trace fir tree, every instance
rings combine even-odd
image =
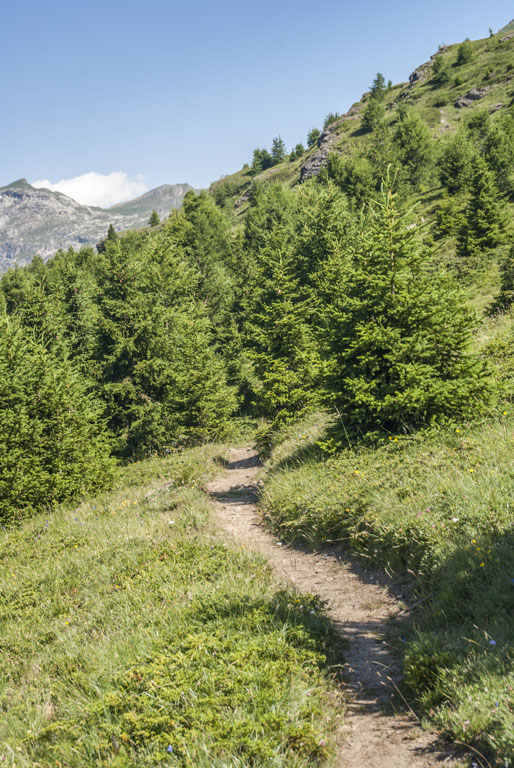
[[[100,417],[100,407],[88,393],[82,380],[68,360],[50,351],[36,339],[33,333],[24,329],[16,317],[7,318],[4,314],[0,319],[0,519],[5,521],[46,509],[54,503],[73,500],[85,491],[93,491],[108,484],[112,476],[113,464],[109,457],[110,449]]]
[[[438,54],[435,59],[432,66],[432,80],[436,85],[441,86],[448,83],[451,78],[451,72],[448,61],[442,54]]]
[[[286,153],[286,149],[285,144],[280,136],[273,139],[271,152],[272,162],[273,165],[277,165],[284,160]]]
[[[470,41],[467,39],[458,47],[457,64],[459,66],[463,65],[470,62],[473,57],[473,50]]]
[[[414,189],[418,189],[427,176],[432,163],[432,141],[429,129],[417,113],[408,110],[399,120],[393,139],[398,151],[398,159],[406,177]]]
[[[429,270],[430,253],[423,243],[409,211],[398,209],[396,197],[386,184],[380,202],[370,213],[363,227],[350,268],[342,280],[334,284],[327,314],[329,320],[330,374],[328,378],[333,401],[345,423],[363,432],[410,429],[445,419],[459,418],[472,409],[477,413],[486,391],[481,367],[469,352],[470,335],[474,325],[473,317],[449,277]]]
[[[335,153],[330,153],[327,164],[321,171],[317,180],[324,185],[330,179],[347,195],[349,201],[354,207],[359,208],[373,197],[377,190],[377,181],[375,177],[375,171],[368,157],[345,157]]]
[[[470,187],[470,198],[465,214],[465,221],[459,234],[458,243],[458,252],[461,257],[466,259],[469,266],[480,266],[486,254],[501,244],[503,238],[504,224],[504,205],[493,176],[484,159],[477,156],[472,163]]]
[[[321,134],[320,130],[316,128],[312,128],[309,132],[307,138],[307,144],[308,148],[310,148],[317,144],[319,138]]]
[[[378,101],[384,101],[386,89],[385,84],[385,79],[382,73],[377,73],[374,79],[371,87],[370,92],[372,98]]]
[[[514,303],[514,245],[511,246],[507,255],[500,263],[500,275],[501,283],[500,292],[498,296],[491,306],[491,312],[505,311],[511,307]]]
[[[370,132],[374,131],[383,124],[385,117],[385,110],[381,99],[372,97],[369,98],[363,114],[362,125],[362,129],[366,132]]]
[[[154,227],[159,225],[160,223],[160,219],[158,214],[156,210],[153,210],[149,218],[149,226]]]
[[[474,155],[473,147],[471,143],[462,132],[458,132],[455,136],[446,140],[440,152],[437,164],[439,176],[441,183],[449,193],[453,195],[463,191],[467,188],[471,176],[473,155]]]
[[[143,457],[154,451],[160,451],[172,442],[187,442],[214,434],[220,435],[227,427],[226,414],[236,406],[233,391],[227,386],[223,365],[214,347],[210,322],[201,303],[196,300],[200,275],[177,247],[172,232],[168,230],[153,236],[136,256],[125,252],[119,242],[107,245],[99,270],[99,319],[96,349],[100,391],[105,402],[110,426],[116,438],[116,453],[126,458]]]
[[[260,383],[256,391],[255,400],[259,412],[270,418],[275,426],[303,414],[316,400],[314,383],[317,373],[317,357],[313,337],[307,322],[310,308],[302,292],[299,278],[295,273],[297,266],[288,229],[281,224],[277,224],[267,235],[265,244],[259,249],[255,267],[254,277],[244,303],[246,345]]]

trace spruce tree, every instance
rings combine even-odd
[[[116,438],[116,453],[125,458],[139,458],[162,450],[172,442],[186,442],[221,433],[227,428],[227,413],[235,408],[234,392],[227,385],[223,364],[216,352],[210,323],[202,303],[197,301],[199,274],[176,245],[172,231],[166,230],[153,236],[137,254],[125,252],[120,242],[107,244],[99,270],[98,310],[100,314],[95,352],[99,373],[100,391],[105,402],[110,426]]]
[[[83,492],[96,490],[108,484],[112,476],[113,464],[110,458],[110,448],[100,416],[99,404],[88,393],[81,377],[67,359],[50,350],[36,338],[33,332],[24,329],[19,319],[3,315],[0,319],[0,520],[11,520],[48,508],[54,503],[74,500]]]
[[[427,176],[432,163],[433,152],[431,135],[429,129],[419,115],[413,111],[408,111],[399,120],[393,139],[398,152],[398,160],[407,179],[414,189],[418,189]]]
[[[481,366],[471,355],[469,348],[474,318],[450,278],[430,269],[430,252],[424,244],[410,210],[400,208],[389,183],[384,186],[380,202],[373,207],[363,225],[350,266],[340,281],[334,283],[327,311],[330,349],[328,382],[333,402],[345,423],[362,432],[382,430],[407,430],[447,419],[459,418],[466,413],[478,411],[487,391]]]
[[[500,193],[495,183],[494,175],[489,169],[485,160],[481,157],[476,157],[472,163],[471,174],[469,203],[465,212],[465,222],[461,228],[458,240],[458,252],[461,257],[466,260],[468,267],[477,267],[481,266],[487,254],[502,243],[504,228],[504,204]]]
[[[149,226],[154,227],[159,225],[160,223],[160,219],[158,214],[156,210],[153,210],[149,218]]]
[[[460,44],[458,48],[457,65],[460,66],[470,62],[473,57],[473,50],[469,39]]]
[[[316,145],[321,134],[320,130],[317,128],[312,128],[309,132],[307,138],[307,144],[308,148],[310,148]]]
[[[362,124],[363,131],[368,132],[373,132],[383,124],[385,117],[385,109],[382,100],[372,97],[368,99],[363,115]]]
[[[255,403],[260,413],[271,419],[274,426],[300,416],[316,401],[315,382],[318,371],[317,355],[313,335],[307,321],[312,310],[301,288],[301,279],[296,273],[297,265],[289,231],[284,225],[278,224],[267,234],[266,241],[257,254],[254,275],[244,302],[244,313],[246,320],[244,327],[247,348],[261,386],[256,388]]]
[[[506,257],[500,262],[500,293],[490,308],[492,312],[504,311],[509,309],[514,303],[514,245],[512,245]]]
[[[440,151],[437,163],[440,182],[450,194],[455,195],[465,190],[468,186],[472,170],[472,163],[474,152],[472,144],[460,130],[456,135],[446,140],[443,145]]]
[[[286,153],[286,149],[285,144],[280,136],[273,139],[272,146],[271,154],[272,160],[272,164],[274,165],[278,164],[284,160]]]

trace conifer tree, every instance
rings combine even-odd
[[[427,176],[432,163],[432,141],[429,129],[417,113],[410,110],[400,117],[393,139],[398,151],[398,160],[409,182],[414,189],[418,189]]]
[[[460,66],[470,62],[473,57],[473,50],[469,39],[460,44],[458,48],[457,65]]]
[[[57,502],[74,500],[84,491],[93,491],[108,484],[113,470],[109,446],[100,417],[100,407],[87,392],[81,378],[67,359],[57,355],[36,339],[34,333],[24,329],[19,319],[3,315],[0,319],[0,520],[14,519],[46,508]]]
[[[339,282],[334,284],[327,314],[329,327],[330,369],[328,379],[333,401],[345,423],[363,432],[410,429],[448,418],[458,418],[472,409],[476,412],[486,393],[482,368],[469,352],[470,335],[474,325],[473,317],[449,277],[429,270],[430,253],[424,244],[409,210],[400,209],[389,183],[384,186],[381,200],[370,212],[357,243],[351,266]]]
[[[377,129],[383,123],[385,116],[385,110],[383,104],[386,92],[384,76],[379,72],[374,79],[370,90],[370,94],[364,112],[362,122],[362,129],[367,132],[371,132]]]
[[[368,99],[363,115],[362,124],[362,129],[366,132],[373,132],[383,124],[385,117],[385,111],[382,100],[372,97]]]
[[[275,165],[278,164],[284,160],[286,153],[286,149],[285,144],[280,136],[273,139],[272,146],[271,155],[273,163],[271,164]]]
[[[307,144],[308,148],[310,148],[314,146],[317,142],[321,134],[320,130],[316,128],[312,128],[309,132],[307,138]]]
[[[234,298],[233,271],[237,268],[233,260],[232,240],[229,220],[225,214],[204,191],[197,195],[190,191],[184,198],[182,209],[172,213],[166,224],[167,229],[174,239],[177,248],[184,253],[189,263],[196,271],[198,277],[197,286],[197,298],[205,302],[206,310],[214,328],[220,335],[220,341],[226,341],[226,330]]]
[[[485,160],[481,157],[476,157],[472,163],[471,174],[469,203],[465,212],[465,222],[460,231],[458,241],[458,252],[461,257],[466,259],[470,266],[480,266],[487,253],[502,243],[504,228],[504,204],[495,182],[493,173],[489,169]]]
[[[374,168],[367,156],[346,157],[332,152],[328,158],[327,165],[321,171],[318,177],[318,182],[324,184],[331,180],[345,193],[350,204],[358,210],[373,197],[377,190],[377,181]]]
[[[153,210],[149,218],[149,226],[154,227],[159,225],[160,223],[160,219],[158,214],[156,210]]]
[[[437,164],[440,181],[449,193],[453,195],[463,191],[468,186],[471,175],[471,169],[474,152],[472,144],[463,133],[459,131],[456,135],[446,140],[440,152]]]
[[[227,385],[223,365],[216,353],[209,320],[197,298],[199,275],[177,247],[170,230],[155,234],[137,255],[125,252],[120,242],[107,244],[99,270],[99,318],[96,351],[100,388],[111,428],[116,438],[116,453],[127,458],[143,457],[154,451],[160,451],[172,442],[187,442],[214,433],[220,435],[227,427],[226,413],[236,407],[233,392]]]
[[[500,272],[501,286],[499,295],[492,305],[491,312],[504,311],[510,308],[514,302],[514,246],[511,246],[507,255],[500,263]]]
[[[256,404],[260,412],[270,418],[275,426],[303,414],[316,400],[314,384],[318,371],[316,350],[312,333],[307,322],[311,309],[301,289],[301,281],[295,272],[297,266],[292,246],[290,232],[285,224],[279,223],[267,234],[265,242],[259,249],[255,264],[255,272],[244,302],[246,345],[260,383],[255,394]]]

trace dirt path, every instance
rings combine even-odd
[[[238,541],[267,557],[281,579],[293,584],[299,591],[315,593],[327,602],[329,615],[340,632],[350,642],[345,654],[345,677],[348,682],[348,704],[344,728],[348,735],[341,744],[337,765],[341,768],[428,768],[434,766],[456,766],[455,754],[439,751],[435,735],[422,732],[413,718],[393,714],[389,703],[395,688],[388,678],[398,681],[400,670],[383,641],[387,618],[399,610],[398,598],[381,575],[364,571],[336,552],[311,553],[283,546],[261,526],[256,510],[255,479],[259,467],[256,452],[252,448],[232,449],[229,471],[209,485],[208,489],[213,499],[216,517],[220,529]]]

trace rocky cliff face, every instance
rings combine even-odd
[[[95,244],[104,237],[110,224],[118,231],[139,227],[146,225],[152,210],[156,210],[161,219],[168,216],[171,209],[180,207],[185,194],[194,188],[187,184],[163,185],[134,200],[106,209],[81,205],[72,199],[60,193],[32,187],[24,178],[0,189],[0,273],[17,264],[22,265],[28,263],[36,253],[46,260],[60,248],[66,249],[70,247],[79,248],[84,245]]]

